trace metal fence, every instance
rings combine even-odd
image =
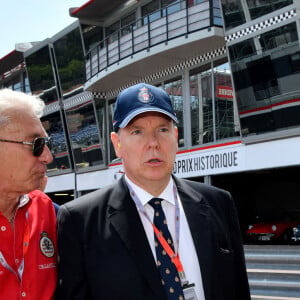
[[[294,245],[285,246],[273,245],[245,245],[245,254],[249,281],[251,292],[251,296],[253,300],[300,300],[300,246]]]
[[[147,50],[156,45],[168,42],[169,40],[216,25],[221,27],[222,23],[220,8],[216,1],[208,0],[199,1],[199,4],[195,4],[190,7],[185,0],[176,2],[160,10],[157,18],[153,18],[154,13],[139,19],[133,23],[108,36],[88,52],[86,56],[86,76],[88,81],[92,77],[108,67],[118,62],[123,59],[131,56],[143,50]]]

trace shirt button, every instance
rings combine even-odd
[[[22,297],[26,297],[26,292],[22,292],[21,295]]]
[[[15,263],[18,264],[19,263],[19,259],[15,259]]]
[[[1,231],[6,231],[6,226],[1,226]]]

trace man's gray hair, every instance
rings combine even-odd
[[[4,126],[9,124],[10,120],[11,112],[14,108],[21,107],[27,110],[31,110],[39,118],[42,116],[45,105],[43,101],[39,98],[22,92],[16,91],[6,88],[0,90],[0,126]],[[19,117],[22,118],[22,116]]]

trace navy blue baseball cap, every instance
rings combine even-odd
[[[172,105],[171,100],[169,96],[163,89],[144,83],[139,83],[123,90],[118,96],[115,104],[114,113],[114,122],[113,120],[114,131],[118,131],[119,128],[125,128],[131,120],[137,116],[142,113],[149,112],[158,112],[164,114],[170,118],[177,123],[178,121]]]

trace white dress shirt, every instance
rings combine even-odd
[[[180,226],[179,233],[179,247],[178,249],[175,224],[175,202],[173,189],[174,183],[173,179],[171,178],[165,190],[157,197],[166,200],[161,202],[167,221],[168,227],[174,243],[175,251],[177,248],[185,274],[188,281],[195,284],[195,290],[198,300],[205,300],[202,281],[201,272],[199,265],[198,259],[188,223],[178,193],[177,194],[179,209]],[[125,175],[125,180],[133,190],[142,204],[146,213],[147,213],[151,221],[153,220],[154,210],[148,203],[153,197],[153,196],[135,184]],[[154,234],[152,226],[150,222],[141,211],[137,207],[142,223],[154,257],[156,260],[156,255],[154,241]]]

